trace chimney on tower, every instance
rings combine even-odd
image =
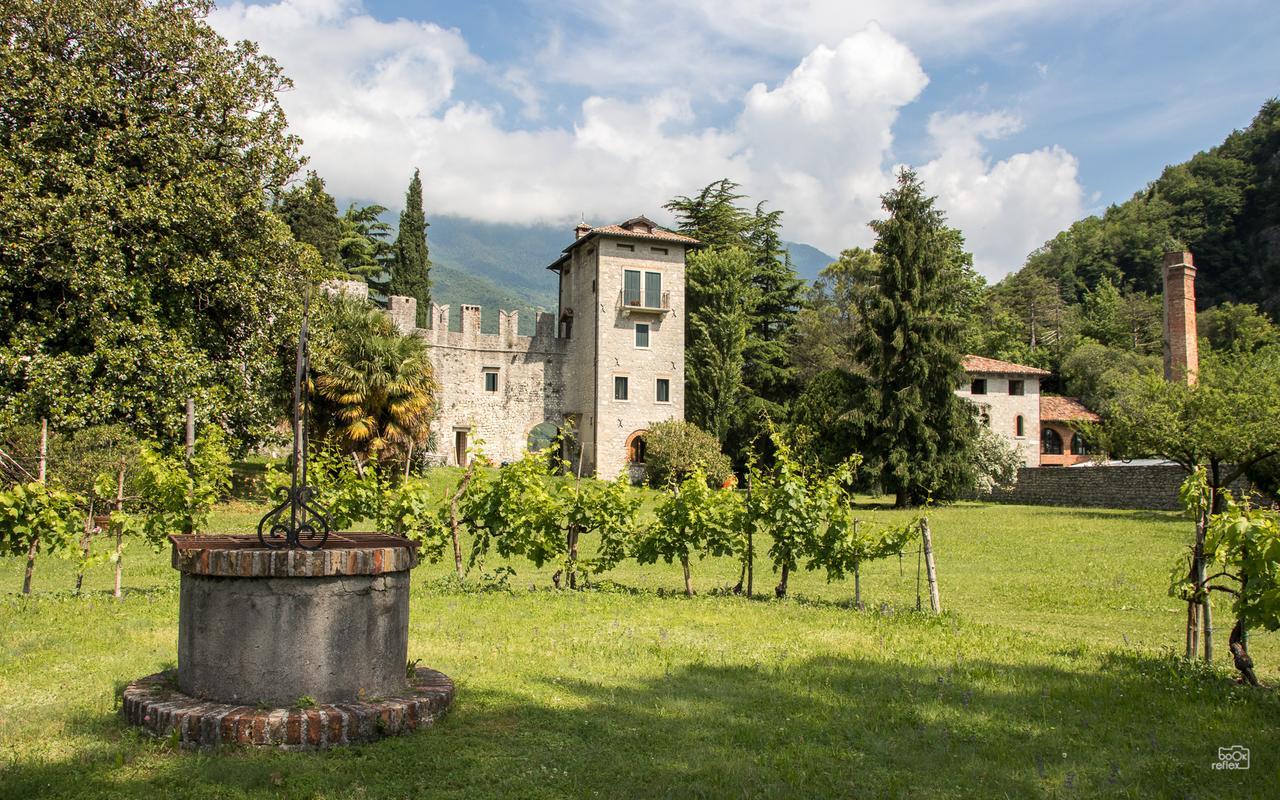
[[[1164,364],[1166,380],[1195,383],[1198,370],[1198,345],[1194,281],[1196,272],[1191,252],[1186,251],[1167,252],[1163,258],[1164,344]]]
[[[592,230],[592,227],[585,222],[585,218],[576,225],[574,230],[575,234],[575,240],[581,238]]]

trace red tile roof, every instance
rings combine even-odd
[[[1051,375],[1049,371],[1029,366],[973,355],[966,355],[964,359],[965,372],[977,373],[1014,374],[1046,376]]]
[[[568,258],[568,254],[576,247],[590,239],[602,235],[641,240],[666,242],[691,247],[702,245],[700,240],[663,228],[642,215],[625,221],[621,223],[588,228],[573,242],[562,251],[563,255],[550,265],[547,269],[555,269]]]
[[[1064,422],[1082,421],[1093,422],[1101,422],[1101,417],[1083,405],[1078,398],[1052,395],[1040,395],[1040,417],[1041,421]]]

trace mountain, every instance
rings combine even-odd
[[[799,277],[810,282],[816,280],[821,270],[837,259],[810,245],[801,243],[784,242],[784,246],[789,250],[794,268]]]
[[[428,238],[430,253],[433,303],[450,304],[452,325],[456,327],[461,303],[482,305],[482,331],[496,331],[498,310],[519,309],[521,316],[521,332],[531,334],[537,308],[555,310],[557,286],[555,274],[545,269],[572,240],[573,230],[562,226],[538,225],[533,226],[479,222],[460,217],[442,215],[429,218]],[[801,278],[811,282],[820,270],[835,259],[808,244],[784,243],[791,253],[794,267]]]
[[[528,226],[478,222],[459,217],[438,216],[429,219],[428,240],[432,266],[432,302],[451,305],[451,325],[457,326],[461,304],[482,305],[482,331],[496,332],[498,310],[519,310],[521,333],[532,333],[537,308],[554,310],[557,303],[556,275],[545,269],[561,252],[573,235],[572,231],[556,226]]]

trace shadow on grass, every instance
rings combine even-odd
[[[107,745],[66,760],[9,763],[0,774],[4,794],[14,797],[224,797],[229,796],[342,797],[931,797],[1125,796],[1130,797],[1273,797],[1278,774],[1275,750],[1280,713],[1274,692],[1249,691],[1184,671],[1164,659],[1117,656],[1091,671],[961,660],[938,669],[877,660],[825,657],[774,667],[690,663],[640,682],[598,682],[567,675],[522,675],[518,692],[496,685],[473,686],[461,675],[455,710],[433,729],[369,745],[317,754],[225,750],[210,754],[175,754],[167,744],[142,740],[107,714],[70,720],[67,727]],[[1248,773],[1212,770],[1219,745],[1251,747],[1254,761]]]

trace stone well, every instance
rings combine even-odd
[[[231,742],[296,748],[319,748],[375,738],[431,724],[450,704],[455,689],[447,677],[431,670],[407,668],[409,573],[418,561],[414,542],[379,533],[331,534],[321,550],[269,549],[252,536],[173,536],[172,566],[181,573],[177,672],[149,676],[131,684],[124,692],[124,712],[128,720],[162,736],[175,734],[185,744],[202,747]]]

